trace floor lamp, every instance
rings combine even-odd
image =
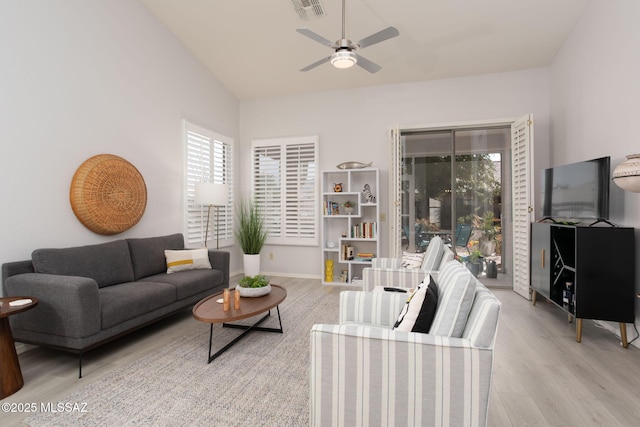
[[[195,188],[195,203],[199,205],[208,206],[205,237],[205,248],[207,245],[211,206],[216,208],[216,249],[219,249],[219,208],[228,204],[228,184],[206,183],[196,183]]]

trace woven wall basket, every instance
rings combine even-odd
[[[111,235],[120,233],[134,226],[141,218],[146,208],[147,196],[146,186],[142,175],[131,163],[120,157],[108,154],[102,154],[90,158],[81,165],[73,176],[70,192],[70,202],[73,210],[80,222],[93,232],[103,235]]]

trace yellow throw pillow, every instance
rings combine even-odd
[[[167,269],[167,273],[169,274],[181,271],[196,269],[211,269],[211,267],[208,256],[208,251],[205,247],[201,249],[183,250],[166,250],[164,251],[166,259]]]

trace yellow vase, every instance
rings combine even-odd
[[[325,282],[333,282],[333,260],[326,260],[325,263]]]

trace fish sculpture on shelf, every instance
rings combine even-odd
[[[338,165],[337,166],[338,169],[359,169],[368,167],[372,166],[372,161],[367,164],[365,164],[360,162],[356,162],[350,161],[352,162],[345,162]]]

